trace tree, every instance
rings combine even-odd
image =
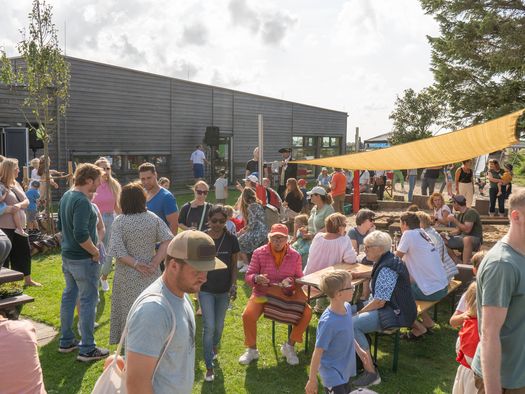
[[[448,117],[451,124],[458,126],[481,122],[495,118],[525,107],[525,2],[521,0],[421,0],[422,7],[427,14],[433,15],[440,27],[440,37],[427,37],[432,47],[432,59],[431,66],[435,80],[434,87],[448,107],[449,111]]]
[[[443,107],[438,99],[432,89],[426,88],[417,94],[413,89],[404,90],[402,97],[397,96],[394,109],[389,118],[393,120],[393,129],[388,141],[393,145],[395,145],[425,138],[432,136],[433,131],[438,130],[442,121]]]
[[[69,96],[68,92],[70,77],[69,65],[62,54],[58,44],[57,30],[52,21],[52,7],[43,0],[33,0],[32,9],[28,16],[29,22],[28,31],[20,30],[24,38],[16,45],[23,61],[23,67],[14,70],[12,61],[8,59],[5,51],[1,51],[1,70],[0,77],[2,82],[10,86],[14,90],[20,90],[25,96],[21,110],[32,131],[43,141],[45,162],[44,180],[47,178],[45,196],[49,232],[54,230],[54,223],[51,216],[51,201],[49,165],[49,144],[57,128],[58,117],[65,114]],[[35,119],[36,127],[28,119]]]

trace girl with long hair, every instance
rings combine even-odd
[[[286,183],[286,187],[283,205],[284,209],[284,216],[288,219],[292,219],[300,213],[303,207],[303,194],[299,188],[297,182],[296,178],[289,178]]]
[[[102,242],[106,250],[109,246],[109,242],[111,235],[111,229],[115,217],[121,213],[120,203],[121,185],[112,175],[111,165],[108,159],[103,156],[96,160],[95,165],[101,168],[103,172],[100,185],[97,189],[93,202],[98,208],[101,214],[106,231]],[[103,291],[108,291],[109,289],[107,278],[112,269],[113,257],[106,254],[106,258],[102,266],[100,282]]]

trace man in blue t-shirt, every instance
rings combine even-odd
[[[157,176],[155,165],[151,163],[144,163],[139,166],[139,178],[147,194],[147,203],[146,203],[148,210],[154,213],[162,219],[169,227],[173,235],[176,235],[178,230],[178,221],[179,213],[175,197],[173,196],[171,192],[159,186]]]

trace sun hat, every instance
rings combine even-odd
[[[216,250],[214,241],[209,235],[203,232],[195,230],[188,230],[178,234],[170,242],[167,249],[167,254],[172,257],[177,259],[182,260],[190,265],[198,271],[210,271],[218,269],[227,269],[226,264],[216,257]]]
[[[306,193],[310,196],[313,194],[325,195],[327,194],[326,189],[320,186],[314,186],[311,191],[310,191]]]

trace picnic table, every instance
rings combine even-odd
[[[312,289],[315,293],[315,298],[321,297],[324,294],[319,290],[322,275],[333,270],[338,269],[345,270],[358,277],[352,279],[352,283],[355,287],[361,284],[368,278],[364,277],[372,272],[373,266],[356,263],[352,264],[344,263],[339,263],[334,265],[296,279],[296,283],[307,287],[307,302],[310,302],[312,295]],[[307,326],[305,334],[305,353],[308,353],[309,325]]]
[[[18,294],[10,297],[4,298],[0,298],[0,309],[6,313],[8,318],[17,319],[21,310],[22,305],[34,301],[33,297],[23,294]],[[0,284],[18,281],[23,279],[24,277],[23,273],[2,267],[0,270]]]

